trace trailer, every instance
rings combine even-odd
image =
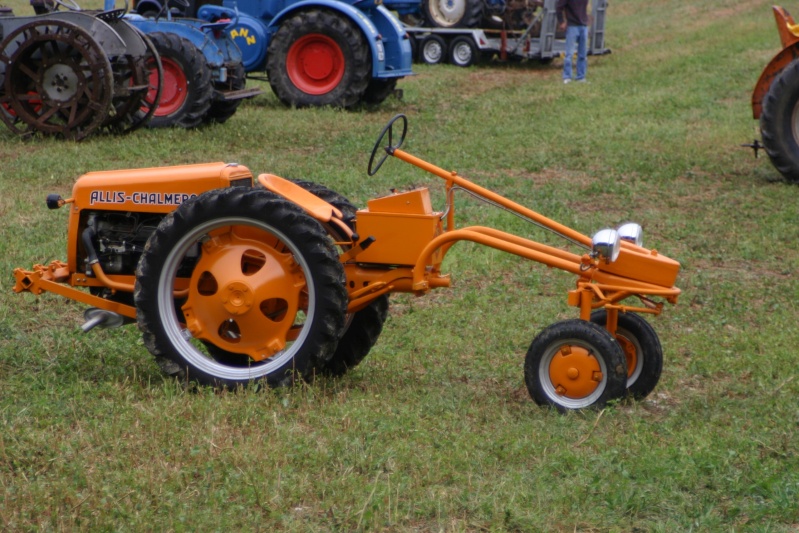
[[[501,60],[520,59],[529,59],[548,62],[564,53],[565,43],[563,36],[559,34],[555,0],[544,0],[531,16],[526,26],[520,29],[509,28],[499,17],[495,17],[498,28],[460,28],[420,27],[406,24],[405,28],[411,40],[416,61],[428,64],[450,63],[464,68],[480,62],[482,58],[495,57]],[[588,50],[589,55],[603,55],[611,52],[605,45],[605,20],[608,0],[592,0]]]

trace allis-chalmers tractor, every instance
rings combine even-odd
[[[755,148],[755,156],[759,148],[764,148],[774,166],[788,181],[799,182],[799,27],[789,13],[782,7],[774,6],[773,11],[783,49],[776,54],[761,74],[752,94],[752,108],[754,118],[759,121],[762,145],[756,140],[753,144],[745,145]]]
[[[524,365],[524,381],[535,402],[565,410],[599,406],[626,393],[639,399],[652,391],[660,377],[663,357],[659,338],[641,314],[660,314],[665,301],[675,304],[681,291],[674,286],[680,263],[641,246],[641,227],[633,223],[599,231],[591,238],[477,185],[453,171],[445,171],[400,149],[407,131],[407,119],[399,114],[382,130],[369,159],[368,174],[374,175],[390,155],[434,174],[446,182],[446,205],[443,212],[434,211],[428,188],[418,188],[371,200],[359,211],[342,196],[322,186],[261,173],[256,180],[245,166],[221,163],[89,173],[78,178],[70,200],[51,194],[47,206],[69,208],[67,261],[15,270],[15,292],[52,292],[89,305],[83,329],[113,326],[136,320],[146,346],[166,373],[203,384],[227,387],[262,381],[274,386],[319,374],[339,375],[358,364],[374,345],[386,319],[390,293],[403,292],[419,295],[450,284],[450,276],[441,272],[443,259],[453,244],[466,239],[575,274],[576,282],[566,301],[579,310],[579,318],[548,325],[531,343]],[[568,239],[585,252],[574,253],[488,227],[455,227],[454,193],[460,189]]]

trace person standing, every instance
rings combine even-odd
[[[563,69],[563,83],[570,83],[572,79],[572,67],[575,44],[577,48],[577,58],[575,80],[584,83],[587,72],[587,47],[589,19],[587,12],[588,0],[557,0],[556,11],[561,30],[566,29],[565,55]]]

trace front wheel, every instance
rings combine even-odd
[[[297,376],[309,377],[332,357],[344,326],[347,301],[344,272],[334,247],[321,225],[295,205],[267,191],[236,187],[208,192],[186,202],[164,219],[148,241],[137,268],[135,298],[138,324],[146,346],[166,373],[187,381],[216,386],[231,387],[262,380],[273,386],[289,383]]]
[[[650,324],[637,313],[618,313],[618,322],[616,332],[616,339],[625,356],[627,369],[627,394],[638,399],[642,399],[652,392],[660,379],[663,363],[663,356],[662,349],[658,336]],[[591,313],[591,322],[604,327],[607,322],[607,311],[603,309]]]
[[[772,83],[763,101],[763,107],[760,119],[760,128],[764,147],[773,165],[788,181],[799,182],[799,61],[793,60]]]
[[[575,410],[590,407],[602,407],[608,402],[624,395],[627,372],[623,354],[619,345],[609,332],[596,324],[578,319],[557,322],[546,328],[533,340],[526,356],[524,370],[527,389],[534,401],[541,405],[551,405],[561,411]]]
[[[270,84],[277,97],[285,104],[299,107],[318,106],[351,107],[359,101],[364,93],[370,80],[371,68],[369,46],[360,30],[344,16],[327,11],[314,9],[296,14],[281,24],[268,49],[267,71]]]

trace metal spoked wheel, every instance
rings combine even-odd
[[[138,266],[135,299],[139,324],[146,345],[168,374],[210,385],[230,387],[262,380],[273,386],[291,382],[295,376],[309,377],[333,355],[344,324],[347,302],[344,273],[335,249],[320,225],[294,205],[264,190],[237,187],[206,193],[181,205],[176,212],[167,216],[150,239]]]
[[[589,407],[601,407],[611,400],[619,398],[624,394],[627,374],[624,356],[619,345],[609,332],[596,324],[581,320],[566,320],[547,327],[533,340],[525,360],[525,383],[532,398],[541,405],[551,405],[562,411],[581,409]]]
[[[24,25],[11,33],[0,45],[0,59],[4,72],[4,81],[0,104],[3,108],[0,117],[13,132],[22,135],[38,132],[59,135],[76,140],[82,139],[103,124],[108,114],[113,93],[113,73],[109,60],[101,47],[88,33],[78,26],[62,20],[42,20]]]

